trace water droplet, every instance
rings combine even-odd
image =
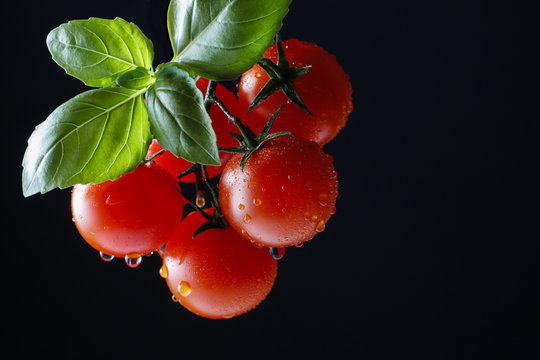
[[[334,215],[336,212],[337,211],[335,206],[334,206],[331,211],[331,215]]]
[[[141,261],[142,263],[142,258],[140,255],[136,254],[129,254],[125,256],[125,262],[127,266],[131,268],[135,268],[140,265]]]
[[[319,202],[321,206],[326,206],[328,202],[328,195],[326,193],[323,193],[319,194]]]
[[[244,210],[245,209],[245,205],[241,203],[238,205],[239,210]]]
[[[287,174],[287,179],[290,180],[294,179],[293,178],[293,177],[290,173],[288,176]]]
[[[285,248],[271,248],[273,247],[269,248],[270,255],[275,259],[278,260],[282,259],[285,253]]]
[[[317,215],[313,215],[311,218],[312,223],[313,222],[317,222],[318,218],[318,216]]]
[[[246,214],[244,217],[244,222],[246,223],[250,223],[252,219],[250,215]]]
[[[173,302],[178,302],[178,299],[173,295],[172,294],[171,298]]]
[[[201,208],[205,206],[205,200],[204,193],[203,191],[199,191],[198,193],[197,191],[196,201],[196,205]]]
[[[102,252],[99,252],[100,258],[105,261],[110,261],[114,259],[115,257],[113,255],[109,255]]]
[[[190,295],[192,290],[190,285],[189,283],[185,281],[182,281],[178,284],[177,289],[178,291],[181,296],[185,297]]]
[[[261,188],[261,191],[264,192],[266,191],[266,188],[262,187],[264,188]]]
[[[163,278],[167,278],[168,274],[168,270],[165,264],[164,264],[160,267],[159,272],[160,276]]]
[[[254,205],[256,206],[260,206],[262,204],[262,200],[258,198],[255,198],[253,201]]]
[[[73,217],[72,216],[72,221],[75,222],[75,218]]]
[[[260,78],[262,76],[261,73],[255,73],[255,77],[258,78]]]
[[[302,243],[299,243],[295,245],[295,247],[300,248],[304,245],[303,241]]]
[[[325,228],[325,223],[322,219],[316,226],[316,229],[314,229],[318,232],[322,232]]]
[[[224,315],[223,318],[225,319],[229,319],[234,317],[236,315],[231,314],[229,315]]]

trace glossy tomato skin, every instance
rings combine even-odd
[[[179,227],[176,234],[166,246],[163,257],[163,264],[165,269],[167,285],[174,296],[185,308],[194,313],[204,317],[216,319],[233,317],[244,313],[254,308],[269,294],[277,274],[277,262],[270,255],[267,249],[255,247],[240,236],[232,228],[207,230],[192,239],[193,234],[205,221],[199,213],[193,212],[186,216]]]
[[[82,236],[93,248],[106,254],[118,257],[123,257],[127,255],[131,257],[141,256],[152,252],[163,246],[169,239],[176,229],[182,216],[185,200],[176,189],[177,185],[175,181],[167,172],[156,165],[149,162],[140,165],[132,172],[125,175],[118,179],[97,184],[77,185],[73,187],[71,204],[74,223]]]
[[[349,78],[334,56],[315,44],[291,39],[283,42],[285,53],[291,66],[300,67],[311,65],[307,73],[294,81],[294,85],[300,97],[314,116],[311,116],[289,100],[282,91],[276,92],[245,116],[245,121],[251,129],[258,133],[273,113],[283,104],[286,104],[276,119],[271,132],[290,131],[296,135],[316,142],[322,146],[334,138],[346,123],[349,115],[353,108],[352,101],[352,89]],[[238,86],[238,95],[240,103],[245,112],[253,100],[269,79],[268,75],[258,64],[243,74]],[[278,56],[275,43],[265,52],[264,56],[276,64]]]
[[[219,183],[219,199],[223,213],[230,225],[247,239],[260,245],[280,248],[300,244],[312,238],[318,232],[322,231],[334,210],[338,191],[337,175],[334,169],[332,157],[324,153],[316,143],[296,136],[288,135],[277,138],[266,143],[249,158],[242,172],[238,166],[242,155],[236,155],[227,163]]]
[[[226,147],[237,146],[238,142],[228,132],[239,132],[236,127],[216,104],[213,104],[210,111],[210,116],[212,120],[212,125],[217,137],[217,147]],[[189,168],[192,163],[177,156],[168,151],[154,158],[155,163],[169,172],[172,176],[176,178],[178,174]],[[218,84],[216,90],[216,95],[225,105],[232,114],[238,117],[242,114],[240,108],[237,98],[233,93],[223,86]],[[221,166],[206,166],[210,177],[214,177],[220,174],[228,160],[231,158],[232,154],[224,152],[220,152]],[[163,149],[155,138],[151,144],[147,153],[147,158]],[[204,94],[208,85],[208,79],[200,78],[197,83],[197,86]],[[195,176],[191,174],[181,178],[181,182],[195,182]]]

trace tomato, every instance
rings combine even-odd
[[[222,174],[219,185],[219,199],[224,216],[231,226],[252,242],[269,247],[283,247],[300,244],[312,238],[318,232],[324,230],[325,224],[333,213],[338,191],[337,177],[331,156],[324,153],[318,144],[296,136],[288,135],[268,141],[248,159],[243,171],[238,167],[242,155],[238,154],[229,160]]]
[[[207,230],[193,238],[194,232],[206,221],[198,212],[192,212],[186,216],[178,228],[176,234],[166,245],[163,257],[163,266],[160,271],[173,295],[185,308],[194,313],[207,318],[230,318],[244,313],[254,308],[269,294],[277,274],[277,262],[270,255],[267,249],[254,247],[231,228]]]
[[[294,86],[298,94],[309,110],[313,113],[313,117],[291,102],[282,91],[277,91],[251,111],[248,115],[244,116],[246,124],[254,131],[258,133],[270,117],[281,105],[285,104],[273,125],[272,132],[285,131],[290,131],[297,135],[316,142],[321,146],[332,140],[345,124],[349,114],[352,110],[352,88],[348,77],[334,56],[315,44],[294,39],[283,42],[285,53],[291,66],[300,67],[311,65],[307,73],[294,81]],[[268,81],[270,76],[258,65],[243,74],[238,86],[238,95],[240,103],[245,112],[256,96]],[[278,58],[275,42],[265,53],[264,57],[276,63]]]
[[[239,132],[236,127],[216,104],[213,104],[210,111],[210,116],[212,120],[212,125],[217,137],[217,147],[229,147],[236,146],[239,144],[228,132]],[[166,152],[154,158],[155,163],[169,172],[172,176],[176,178],[178,174],[186,170],[191,166],[191,162],[176,156],[167,150]],[[223,86],[218,84],[216,90],[216,95],[233,115],[238,116],[241,114],[238,101],[233,93]],[[215,177],[221,173],[225,165],[232,155],[226,152],[220,152],[221,166],[206,166],[210,177]],[[158,141],[154,139],[147,152],[148,158],[162,149]],[[205,94],[208,84],[208,79],[201,78],[197,83],[197,87]],[[195,177],[192,173],[180,179],[184,182],[195,182]]]
[[[138,166],[135,170],[113,181],[108,181],[98,184],[74,185],[72,193],[72,210],[73,220],[82,237],[94,248],[101,252],[118,257],[136,257],[150,253],[162,247],[169,239],[180,222],[183,212],[183,207],[186,201],[178,192],[175,180],[166,171],[150,162]]]

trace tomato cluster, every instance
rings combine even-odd
[[[334,211],[339,186],[331,155],[324,153],[321,146],[331,140],[344,125],[351,110],[351,87],[347,77],[334,57],[314,44],[293,40],[282,43],[292,66],[312,65],[307,74],[294,81],[295,88],[313,115],[307,114],[280,92],[274,93],[246,115],[248,106],[268,81],[265,71],[257,65],[243,75],[238,85],[238,98],[229,90],[218,84],[215,95],[228,110],[228,115],[214,103],[210,115],[220,149],[238,145],[238,136],[230,136],[231,132],[238,132],[237,126],[230,121],[231,114],[239,118],[251,131],[260,132],[279,107],[284,105],[275,119],[275,131],[288,131],[295,133],[271,137],[260,143],[249,154],[220,152],[222,166],[205,168],[205,179],[220,176],[218,189],[211,208],[203,209],[191,203],[196,210],[186,215],[183,210],[188,201],[182,194],[181,183],[198,181],[193,174],[177,177],[193,165],[167,151],[163,152],[155,139],[148,151],[148,156],[155,156],[119,179],[98,184],[75,185],[72,194],[73,220],[83,238],[105,258],[124,257],[129,266],[136,267],[142,256],[157,251],[164,258],[160,272],[175,299],[193,313],[210,318],[230,318],[246,312],[258,305],[270,292],[277,274],[277,262],[286,247],[299,246],[323,230]],[[265,53],[266,58],[276,62],[276,45]],[[196,85],[204,92],[209,81],[201,78]]]

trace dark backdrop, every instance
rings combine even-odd
[[[73,358],[125,356],[134,359],[191,355],[206,358],[214,351],[226,357],[250,349],[252,356],[266,358],[288,355],[291,348],[335,356],[343,349],[352,349],[356,358],[383,358],[427,355],[434,359],[478,359],[490,354],[523,359],[533,358],[536,350],[532,331],[539,327],[535,291],[538,287],[537,246],[538,208],[527,207],[537,199],[533,169],[539,164],[528,161],[539,133],[531,112],[537,95],[527,89],[539,64],[532,51],[538,32],[526,9],[513,5],[498,8],[485,1],[471,1],[461,6],[452,1],[294,1],[281,33],[283,39],[294,37],[316,43],[335,54],[352,81],[355,107],[346,127],[324,150],[334,156],[340,183],[337,211],[324,232],[300,249],[289,249],[279,264],[279,275],[270,296],[255,310],[231,320],[216,321],[197,317],[170,300],[170,293],[159,275],[160,257],[145,258],[139,267],[131,270],[120,260],[106,263],[82,240],[71,221],[69,189],[23,199],[20,188],[21,160],[32,129],[60,104],[86,89],[81,82],[68,76],[51,59],[44,41],[49,30],[71,19],[120,16],[137,24],[155,44],[156,65],[171,58],[165,23],[167,0],[95,0],[87,2],[72,1],[14,2],[3,15],[10,46],[4,71],[12,94],[2,100],[6,109],[17,108],[3,119],[8,169],[4,174],[3,227],[10,230],[3,237],[3,297],[9,300],[4,312],[3,328],[11,335],[3,349],[22,357],[37,349],[43,357]],[[508,185],[518,179],[519,186]]]

